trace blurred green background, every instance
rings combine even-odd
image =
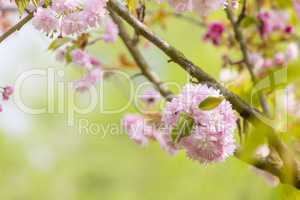
[[[141,148],[128,139],[124,133],[112,134],[110,129],[80,133],[78,125],[80,119],[87,120],[91,123],[104,126],[114,124],[119,124],[122,117],[126,112],[135,112],[135,107],[131,106],[128,111],[112,114],[102,114],[97,110],[85,115],[75,114],[75,125],[70,128],[67,124],[67,100],[59,100],[55,98],[53,102],[47,102],[47,91],[46,78],[31,78],[25,81],[21,90],[23,100],[25,104],[36,108],[54,103],[55,113],[34,115],[22,112],[20,108],[12,102],[4,105],[5,110],[0,117],[0,199],[7,200],[94,200],[98,199],[121,200],[180,200],[184,199],[195,200],[262,200],[297,199],[296,191],[283,185],[273,188],[261,177],[256,174],[248,165],[234,158],[230,159],[224,163],[205,166],[199,164],[186,158],[184,153],[171,157],[161,150],[158,144],[152,143],[146,148]],[[1,84],[12,83],[24,72],[31,69],[52,67],[57,70],[64,70],[66,76],[55,81],[66,82],[79,77],[80,73],[72,66],[65,66],[55,61],[54,55],[47,51],[48,39],[28,25],[13,37],[0,46]],[[166,31],[156,27],[157,33],[183,51],[190,59],[216,78],[220,69],[222,52],[227,49],[216,49],[212,45],[202,42],[201,38],[205,30],[199,27],[177,19],[170,19]],[[157,72],[164,81],[175,81],[182,86],[187,80],[185,73],[177,66],[171,63],[167,63],[166,57],[153,46],[143,51],[152,68]],[[123,105],[127,101],[126,94],[126,89],[121,80],[117,80],[113,77],[105,81],[103,101],[105,108],[116,108]],[[118,53],[127,51],[119,40],[116,45],[108,45],[101,42],[89,49],[91,53],[99,58],[102,62],[114,66]],[[76,94],[77,105],[85,105],[89,98],[83,94]],[[58,105],[65,105],[65,113],[57,113]],[[140,83],[144,79],[139,79],[136,84]]]

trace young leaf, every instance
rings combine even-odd
[[[193,127],[194,125],[194,119],[191,117],[186,113],[180,113],[180,117],[179,117],[177,125],[172,131],[171,135],[173,142],[178,143],[182,137],[185,137],[190,135]]]
[[[68,42],[72,40],[71,39],[66,37],[62,37],[64,38],[58,38],[53,41],[49,46],[48,49],[51,50],[55,50],[59,48]]]
[[[20,14],[22,15],[23,14],[25,10],[28,6],[30,2],[30,0],[15,0],[17,6]]]
[[[224,99],[224,97],[207,97],[206,99],[202,101],[199,105],[199,108],[202,110],[211,110],[215,108],[221,104]]]
[[[50,0],[44,0],[44,6],[47,7],[51,5],[52,1]]]
[[[38,6],[40,2],[40,0],[31,0],[35,7],[39,7]]]
[[[129,11],[132,13],[136,10],[137,4],[137,0],[126,0]]]

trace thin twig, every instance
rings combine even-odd
[[[242,10],[237,20],[236,24],[239,26],[242,21],[246,16],[246,10],[247,0],[243,0],[243,3]]]
[[[121,20],[112,11],[110,14],[113,20],[117,25],[119,30],[119,35],[122,40],[135,61],[137,65],[140,69],[142,74],[151,82],[160,93],[162,96],[169,100],[170,100],[172,96],[172,92],[166,87],[163,84],[152,70],[138,49],[137,45],[136,45],[127,32]]]
[[[256,84],[257,84],[258,81],[253,71],[254,67],[250,60],[247,46],[245,40],[241,31],[237,23],[234,18],[232,11],[230,7],[227,7],[226,9],[226,13],[229,20],[230,21],[234,31],[234,35],[237,42],[239,43],[240,49],[242,53],[244,62],[249,72],[253,83]],[[270,116],[270,109],[265,96],[262,91],[259,91],[258,93],[260,100],[261,105],[264,112],[267,116]]]
[[[113,0],[108,1],[108,9],[117,13],[121,17],[142,35],[160,49],[169,57],[172,62],[176,63],[186,71],[192,76],[200,82],[204,82],[214,88],[218,89],[232,104],[235,110],[237,110],[240,114],[242,116],[246,118],[257,119],[257,117],[262,115],[258,110],[252,107],[235,94],[231,92],[219,83],[213,78],[205,72],[199,67],[186,58],[183,53],[182,53],[152,32],[147,26],[142,23],[132,15],[128,11],[126,8]]]
[[[34,14],[32,12],[30,13],[15,25],[12,27],[2,35],[0,37],[0,43],[2,42],[11,35],[15,32],[20,30],[23,26],[33,18]]]

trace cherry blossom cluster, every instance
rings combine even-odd
[[[146,145],[150,139],[158,141],[163,149],[172,154],[176,153],[178,150],[182,149],[186,151],[189,158],[199,161],[201,163],[210,163],[223,161],[230,156],[232,156],[236,148],[236,143],[234,137],[234,132],[236,128],[237,115],[232,108],[230,103],[224,99],[219,105],[209,110],[199,108],[199,104],[209,97],[221,97],[220,93],[216,90],[205,85],[199,85],[187,84],[183,89],[182,93],[173,99],[167,104],[162,116],[163,128],[159,128],[148,121],[141,115],[127,115],[124,119],[123,124],[128,133],[129,137],[139,144]],[[178,135],[177,139],[174,139],[174,131],[178,130],[178,124],[182,123],[183,119],[183,124],[187,123],[187,127],[179,127],[182,128],[186,128],[189,130],[187,135]],[[184,115],[186,118],[181,119]]]
[[[98,26],[107,13],[106,8],[106,0],[86,0],[81,3],[77,1],[73,0],[53,0],[51,6],[47,8],[39,7],[36,12],[33,21],[33,23],[37,29],[41,30],[49,34],[57,31],[60,35],[68,35],[81,33],[85,31],[90,28]]]
[[[70,51],[71,57],[72,63],[73,63],[86,71],[86,75],[79,80],[75,81],[74,84],[74,88],[78,91],[82,92],[88,90],[91,86],[95,85],[100,82],[100,81],[103,77],[103,71],[101,62],[96,58],[92,56],[90,56],[87,52],[80,49],[76,49],[71,52]],[[61,61],[65,61],[67,51],[64,49],[58,51],[56,56],[57,60]]]
[[[230,6],[236,8],[238,7],[238,0],[178,0],[168,0],[168,3],[173,7],[174,7],[177,12],[193,11],[197,13],[202,16],[206,16],[215,11],[223,7]]]
[[[299,55],[299,48],[297,44],[295,43],[290,43],[284,52],[277,52],[274,56],[273,58],[264,58],[262,55],[258,53],[250,54],[250,60],[255,68],[255,72],[257,76],[261,77],[265,76],[268,72],[269,70],[284,66],[298,59]]]
[[[280,31],[284,33],[291,34],[294,30],[294,29],[289,23],[290,19],[290,15],[288,12],[281,10],[268,10],[266,11],[261,11],[258,15],[258,20],[259,18],[261,24],[260,27],[260,33],[263,38],[267,38],[268,37],[272,34],[277,31]]]
[[[8,101],[13,93],[14,91],[13,87],[11,86],[5,86],[7,87],[3,87],[1,88],[2,100],[4,101]],[[3,110],[3,108],[1,104],[0,105],[0,112],[4,111]]]
[[[219,46],[221,44],[222,36],[225,30],[225,25],[223,23],[219,22],[213,22],[208,25],[208,29],[206,35],[205,33],[204,40],[207,41],[211,41],[214,45]]]

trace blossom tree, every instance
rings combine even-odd
[[[151,140],[158,142],[163,150],[172,155],[184,150],[189,158],[205,165],[224,161],[229,157],[234,156],[254,167],[258,173],[300,189],[299,140],[300,100],[298,96],[298,53],[299,39],[296,28],[300,14],[300,1],[270,0],[171,0],[159,2],[156,10],[150,10],[147,2],[140,0],[117,1],[113,0],[85,0],[81,1],[71,0],[18,0],[12,1],[0,0],[0,29],[2,33],[0,37],[0,44],[31,21],[35,28],[39,30],[53,40],[49,47],[59,61],[66,63],[72,63],[80,67],[85,73],[82,78],[74,82],[74,87],[77,91],[82,92],[97,84],[110,75],[108,65],[88,53],[87,47],[95,44],[100,40],[112,44],[119,39],[123,42],[132,58],[126,56],[120,57],[121,65],[133,67],[153,85],[152,90],[147,90],[139,100],[148,110],[156,112],[130,113],[125,116],[122,121],[129,138],[142,147],[147,146]],[[203,27],[207,32],[202,36],[202,41],[224,50],[222,58],[223,63],[219,80],[215,79],[187,57],[175,46],[171,45],[152,30],[155,24],[166,29],[164,21],[173,17],[192,23],[196,28]],[[168,58],[168,62],[176,63],[180,67],[191,77],[191,83],[186,84],[179,94],[175,94],[152,70],[142,52],[150,44],[161,50]],[[276,89],[286,87],[285,104],[282,106],[288,110],[286,130],[281,129],[283,119],[276,116],[276,109],[279,107],[275,97]],[[2,87],[3,100],[8,100],[13,91],[12,86]],[[287,81],[278,83],[278,74],[291,69],[292,76],[287,75]],[[167,103],[163,109],[158,109],[156,105],[163,100]],[[10,15],[20,15],[21,19],[17,22],[11,19]],[[224,14],[213,18],[209,17],[222,9]],[[260,87],[262,81],[267,81],[268,87]],[[101,30],[102,33],[92,34],[96,30]],[[250,103],[249,98],[254,98],[254,102]],[[189,15],[188,11],[196,14]]]

